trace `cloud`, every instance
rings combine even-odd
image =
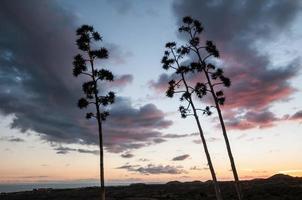
[[[233,118],[228,118],[225,122],[226,126],[227,125],[228,129],[241,130],[245,130],[255,128],[261,128],[259,129],[269,128],[274,126],[278,123],[276,122],[287,121],[296,121],[302,119],[302,112],[298,111],[292,115],[288,115],[288,114],[282,117],[276,117],[274,113],[266,109],[265,110],[255,111],[250,111],[242,114],[242,113],[235,114]],[[241,136],[244,137],[244,135]]]
[[[189,134],[166,134],[161,137],[166,138],[172,139],[177,138],[191,137],[196,135],[196,133],[193,133]]]
[[[276,117],[275,114],[267,110],[263,110],[261,111],[250,111],[241,116],[235,116],[235,117],[231,119],[227,119],[225,123],[229,129],[235,129],[244,130],[254,128],[267,128],[271,127],[275,125],[274,123],[282,119]]]
[[[55,148],[57,154],[67,154],[71,152],[75,152],[87,154],[99,155],[99,150],[92,150],[84,149],[78,148],[80,149],[65,147],[60,146],[60,147]]]
[[[290,117],[290,120],[301,120],[302,118],[302,111],[300,111],[302,110],[298,111]]]
[[[186,173],[186,171],[182,169],[182,166],[161,165],[159,165],[149,164],[145,166],[133,165],[131,165],[127,163],[127,164],[124,165],[117,168],[118,169],[125,169],[131,172],[135,172],[146,175],[155,174],[179,174]]]
[[[189,15],[201,21],[205,28],[205,30],[201,37],[201,41],[207,39],[214,40],[218,48],[221,52],[221,62],[225,70],[226,75],[230,77],[232,81],[232,86],[224,91],[227,97],[225,106],[223,106],[224,113],[237,112],[243,111],[246,115],[241,117],[237,122],[235,116],[230,115],[226,116],[233,122],[234,126],[247,129],[257,127],[263,127],[273,125],[273,123],[262,123],[251,118],[252,111],[267,114],[268,110],[274,103],[286,100],[295,92],[295,88],[290,84],[290,80],[296,76],[300,65],[299,59],[295,58],[291,58],[287,64],[280,66],[274,66],[270,56],[261,51],[262,46],[268,42],[275,41],[282,34],[291,34],[289,31],[293,22],[301,12],[301,2],[296,0],[292,1],[243,1],[239,0],[221,1],[210,1],[176,0],[173,5],[173,9],[179,25],[183,16]],[[150,86],[158,90],[162,90],[167,87],[167,82],[171,79],[170,75],[162,74],[157,81],[151,81]],[[185,39],[183,36],[179,35],[180,39]],[[195,79],[198,77],[190,77],[190,79]]]
[[[191,141],[196,144],[201,144],[201,140],[199,139]]]
[[[103,45],[108,49],[109,53],[109,58],[111,59],[104,61],[107,62],[111,65],[122,65],[126,63],[127,63],[127,58],[132,56],[133,54],[132,52],[128,51],[123,51],[119,45],[113,43],[109,43],[107,42]]]
[[[215,137],[210,137],[206,139],[208,143],[209,142],[214,142],[219,141],[222,139]],[[196,139],[196,140],[191,141],[196,144],[201,144],[201,140],[200,139]]]
[[[302,169],[290,169],[288,170],[284,170],[277,172],[280,173],[284,174],[293,173],[301,173],[302,171]]]
[[[24,142],[25,140],[21,138],[15,137],[0,137],[0,141],[15,142]]]
[[[191,170],[195,170],[199,171],[204,170],[209,170],[209,168],[207,167],[199,168],[201,167],[194,166],[189,169]]]
[[[155,105],[151,104],[147,104],[137,109],[132,107],[130,101],[122,98],[117,100],[116,105],[112,107],[111,112],[110,119],[104,123],[104,130],[109,134],[104,134],[104,142],[106,149],[110,152],[118,153],[129,150],[136,149],[154,144],[160,143],[166,141],[161,138],[163,134],[159,131],[162,129],[168,128],[173,122],[165,119],[165,114],[161,110],[157,109]]]
[[[150,160],[145,158],[141,158],[137,161],[144,162],[150,161]]]
[[[78,149],[76,150],[80,153],[90,154],[99,155],[99,150],[92,150],[82,149]]]
[[[122,15],[128,14],[131,10],[133,6],[133,2],[128,0],[121,1],[115,0],[108,0],[105,2],[107,2],[113,6],[113,8],[115,8],[117,12],[118,13]]]
[[[113,87],[123,87],[128,84],[132,83],[133,79],[133,76],[131,74],[128,74],[124,75],[118,76],[110,86]]]
[[[150,164],[145,167],[140,167],[136,169],[136,171],[142,174],[181,174],[186,172],[182,169],[178,169],[180,168],[178,167],[167,165],[154,165]]]
[[[97,128],[94,121],[85,120],[85,111],[78,109],[76,105],[77,100],[83,95],[81,89],[81,80],[72,77],[72,58],[77,52],[75,41],[75,30],[79,25],[74,14],[65,10],[53,1],[47,1],[31,0],[24,2],[4,0],[1,4],[0,11],[0,22],[2,27],[0,34],[0,115],[15,115],[10,127],[19,129],[23,132],[30,130],[37,132],[44,140],[61,144],[70,144],[74,143],[98,145],[98,139]],[[111,108],[110,116],[104,124],[104,146],[108,151],[117,153],[158,143],[156,139],[162,135],[161,130],[170,126],[172,122],[165,119],[164,113],[151,103],[138,108],[132,107],[130,99],[119,97],[116,102]],[[105,43],[110,51],[110,61],[121,63],[128,56],[121,53],[118,45]],[[133,77],[129,74],[117,76],[116,81],[109,87],[119,88],[132,82]],[[69,149],[62,149],[59,153],[66,153]],[[91,153],[83,151],[81,153]]]
[[[117,169],[126,169],[130,171],[130,170],[140,166],[141,165],[131,165],[128,163],[125,164],[121,166],[116,168]]]
[[[134,155],[128,152],[121,154],[121,157],[124,158],[130,158],[134,157]]]
[[[265,170],[261,170],[249,169],[242,169],[242,171],[247,171],[251,173],[261,174],[266,173],[267,173],[269,172]],[[232,171],[231,168],[230,171]]]
[[[172,159],[172,161],[182,161],[190,157],[190,155],[186,154],[178,156],[177,156]]]
[[[164,73],[159,76],[158,80],[154,81],[154,80],[149,81],[148,86],[149,84],[149,87],[157,91],[162,93],[166,91],[168,87],[168,82],[174,78],[176,78],[175,75],[171,75]]]

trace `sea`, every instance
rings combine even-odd
[[[57,189],[62,189],[79,188],[92,187],[96,187],[100,185],[92,181],[92,183],[37,183],[33,184],[29,183],[21,184],[0,184],[0,193],[23,192],[21,191],[31,191],[34,189],[48,188]],[[113,184],[108,184],[108,186],[129,185],[130,184],[122,183],[112,183]]]

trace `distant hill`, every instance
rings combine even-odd
[[[168,185],[182,184],[182,182],[178,181],[171,181],[166,183]]]
[[[276,174],[268,178],[268,180],[277,181],[277,180],[280,181],[284,181],[293,180],[296,178],[289,175],[283,174]]]
[[[106,200],[188,200],[186,199],[195,200],[211,200],[215,199],[215,194],[212,182],[210,181],[203,182],[197,181],[187,182],[171,181],[165,184],[150,184],[140,183],[132,184],[129,186],[116,186],[106,187]],[[288,175],[281,174],[277,174],[265,179],[258,179],[242,181],[242,187],[244,196],[246,200],[302,200],[302,177],[292,177]],[[40,189],[26,192],[6,193],[0,193],[0,200],[23,200],[27,199],[40,200],[52,199],[53,200],[81,200],[85,199],[94,200],[99,200],[100,189],[97,187],[89,188],[67,189]],[[235,199],[236,195],[233,181],[222,181],[220,184],[222,193],[226,200]]]

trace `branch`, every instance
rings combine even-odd
[[[200,111],[205,112],[207,110],[203,109],[196,108],[197,111]]]
[[[94,76],[93,75],[89,73],[83,72],[81,72],[81,74],[86,75],[90,77]]]
[[[188,44],[187,43],[186,48],[188,48],[196,53],[198,52],[192,47],[193,46]]]
[[[206,72],[210,74],[211,74],[215,73],[213,72],[208,71],[211,69],[205,69]]]
[[[220,83],[216,83],[212,84],[213,87],[218,85],[222,85],[224,83],[222,82],[218,82]]]
[[[183,80],[181,79],[172,86],[179,86],[179,83]]]
[[[97,103],[93,101],[87,103],[90,104],[95,104],[96,106]]]
[[[205,62],[207,58],[208,59],[211,55],[212,57],[212,54],[207,55],[205,58],[204,57],[202,61]]]
[[[190,105],[191,105],[191,102],[189,102],[187,106],[186,110],[188,110]]]
[[[174,91],[174,93],[183,93],[187,91],[185,91]]]
[[[171,65],[169,67],[175,70],[177,70],[177,68],[176,68]]]
[[[197,48],[198,50],[201,49],[205,49],[207,47],[204,46],[199,47]]]

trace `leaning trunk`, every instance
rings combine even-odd
[[[227,149],[228,154],[230,161],[233,174],[235,182],[235,186],[237,195],[239,200],[242,200],[242,192],[240,183],[239,178],[235,164],[235,162],[232,153],[228,138],[224,122],[222,116],[221,111],[216,99],[216,105],[218,113],[221,126],[223,134]]]
[[[205,74],[210,87],[211,93],[213,97],[218,114],[225,142],[228,154],[230,161],[233,174],[235,183],[235,187],[238,198],[238,200],[242,200],[242,192],[238,175],[234,159],[232,153],[229,141],[226,130],[220,107],[212,84],[209,76],[207,72],[205,70]]]
[[[217,200],[222,200],[222,197],[218,182],[216,176],[215,172],[211,159],[208,149],[206,141],[200,123],[195,106],[191,97],[189,97],[189,99],[194,115],[198,128],[203,145],[206,156],[211,174],[214,185],[215,192]],[[189,91],[189,88],[186,81],[183,72],[181,75],[187,92]]]
[[[233,174],[235,182],[235,186],[237,195],[238,196],[238,200],[242,200],[242,193],[239,179],[237,171],[231,149],[228,138],[225,126],[221,112],[219,104],[216,97],[214,89],[212,84],[208,73],[204,70],[205,75],[210,87],[211,93],[213,97],[218,114],[222,130],[223,134],[227,149],[228,154],[230,161]],[[198,48],[195,47],[195,50],[197,55],[200,62],[200,63],[204,63],[200,55]],[[192,35],[191,36],[192,38]]]
[[[199,130],[200,135],[203,145],[206,156],[208,163],[211,174],[213,180],[216,196],[217,200],[222,200],[222,197],[218,182],[216,176],[215,172],[211,159],[206,142],[203,132],[203,131],[200,124],[195,108],[193,108],[194,114],[195,119]],[[194,107],[193,104],[192,107]]]

